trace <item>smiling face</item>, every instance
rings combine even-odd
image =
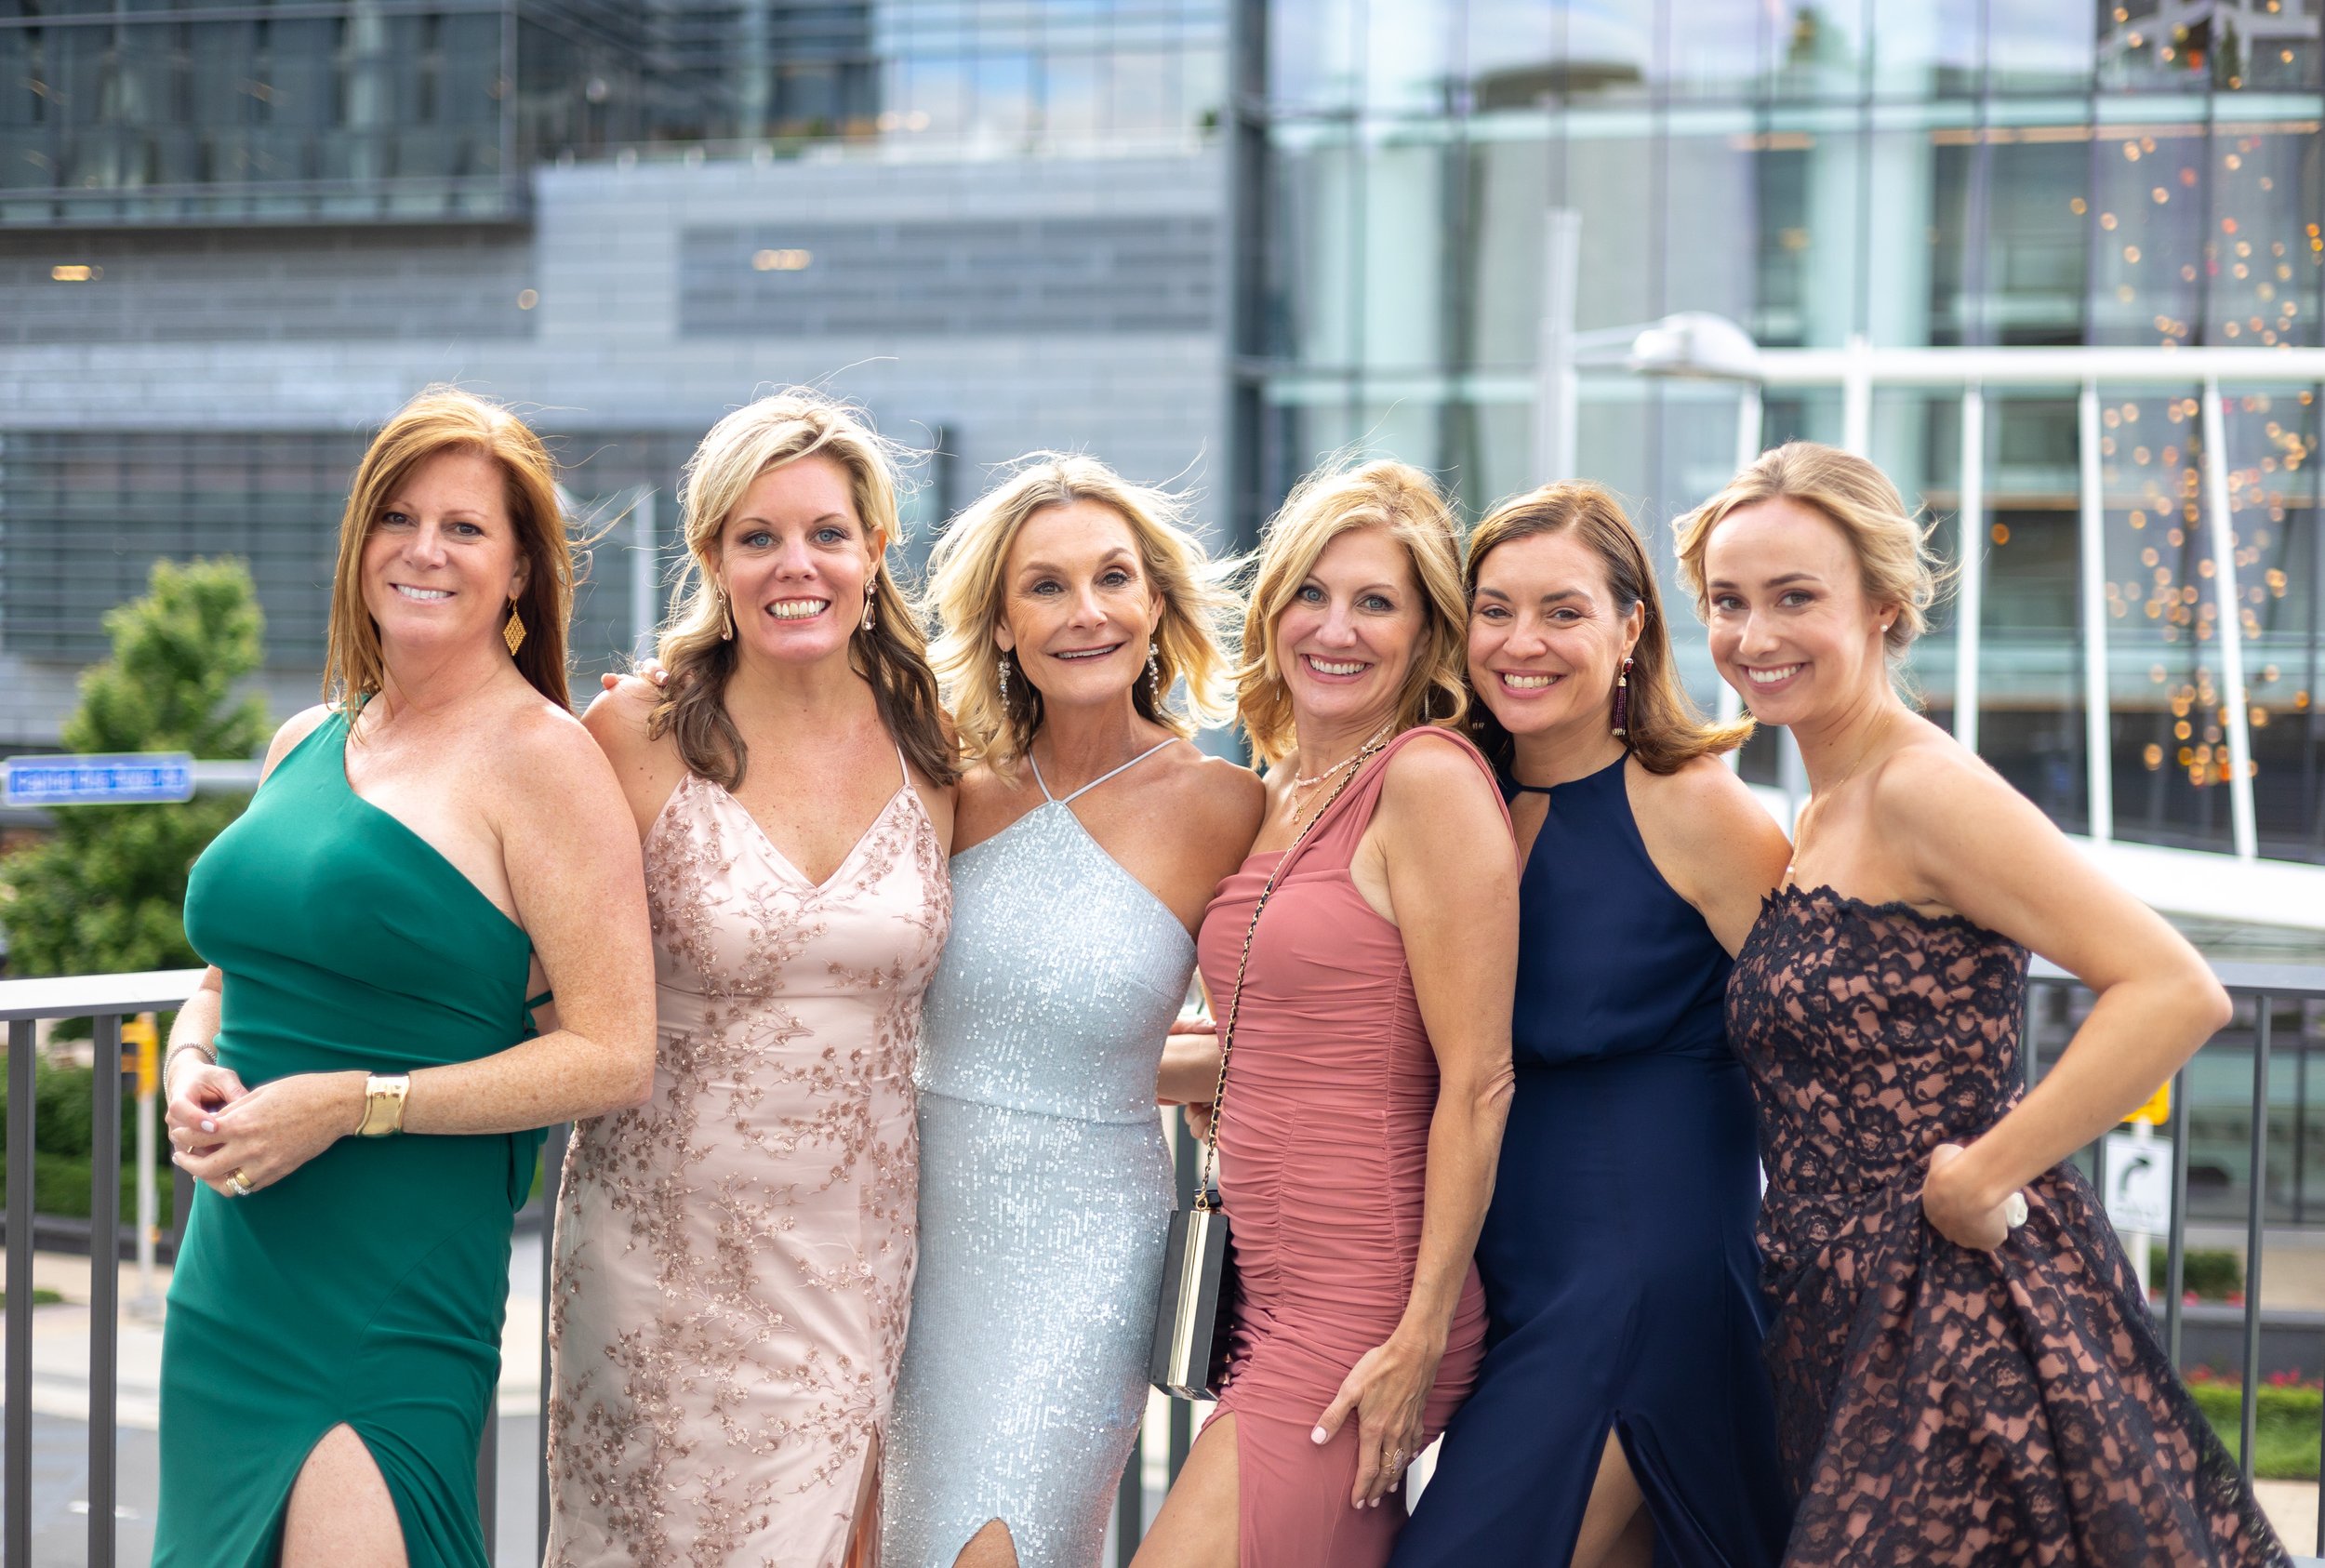
[[[1756,721],[1790,727],[1842,714],[1888,680],[1881,642],[1896,606],[1874,603],[1865,591],[1861,565],[1839,525],[1814,509],[1782,498],[1739,509],[1717,524],[1704,549],[1704,572],[1711,651],[1722,678],[1742,695]]]
[[[768,471],[751,483],[721,531],[713,570],[730,607],[738,645],[784,662],[808,663],[844,652],[864,616],[868,591],[885,539],[860,522],[846,469],[833,459],[813,455]]]
[[[1036,511],[1018,529],[1002,570],[1001,619],[993,638],[1047,704],[1082,705],[1120,702],[1142,675],[1160,613],[1130,525],[1117,512],[1093,501],[1074,501]]]
[[[1328,542],[1275,621],[1276,655],[1296,723],[1376,726],[1393,712],[1425,631],[1427,609],[1407,550],[1387,528],[1375,525],[1344,531]]]
[[[363,601],[379,629],[383,650],[397,654],[430,652],[497,642],[512,598],[522,592],[529,571],[509,508],[507,477],[497,462],[474,452],[445,451],[420,460],[389,494],[364,543],[361,565]]]
[[[1645,623],[1642,605],[1616,605],[1603,560],[1572,528],[1514,539],[1493,549],[1479,565],[1468,639],[1468,667],[1472,688],[1511,737],[1541,734],[1568,726],[1608,727],[1613,689],[1623,659],[1634,648]]]

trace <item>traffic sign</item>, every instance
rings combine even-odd
[[[2156,1235],[2169,1231],[2172,1190],[2172,1144],[2142,1130],[2106,1135],[2106,1191],[2104,1199],[2107,1215],[2119,1232]]]
[[[1,798],[11,807],[183,803],[193,798],[194,781],[193,758],[183,752],[20,756],[7,760]]]

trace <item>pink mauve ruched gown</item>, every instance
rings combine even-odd
[[[1491,769],[1466,740],[1441,727],[1418,727],[1398,736],[1362,768],[1311,830],[1262,914],[1244,981],[1219,1130],[1221,1195],[1229,1218],[1239,1292],[1229,1375],[1217,1410],[1237,1416],[1240,1560],[1244,1568],[1371,1568],[1386,1562],[1406,1512],[1393,1495],[1376,1508],[1352,1508],[1358,1423],[1353,1416],[1321,1448],[1309,1435],[1355,1362],[1393,1332],[1412,1294],[1423,1213],[1427,1144],[1439,1085],[1435,1056],[1421,1018],[1400,931],[1373,909],[1353,883],[1348,867],[1378,800],[1389,757],[1410,743],[1457,746],[1492,789]],[[1254,904],[1279,856],[1256,853],[1223,884],[1206,910],[1198,944],[1201,968],[1215,1006],[1224,1017]],[[1481,1287],[1470,1267],[1424,1418],[1432,1439],[1468,1392],[1481,1357],[1485,1325]],[[1504,843],[1480,845],[1480,854],[1510,852]]]

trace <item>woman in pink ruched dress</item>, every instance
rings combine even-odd
[[[1215,1015],[1225,1020],[1243,970],[1227,1067],[1218,1175],[1240,1289],[1223,1398],[1136,1559],[1139,1567],[1378,1568],[1406,1515],[1395,1489],[1405,1467],[1466,1398],[1482,1351],[1485,1312],[1472,1256],[1495,1167],[1510,1083],[1509,1005],[1515,973],[1517,867],[1511,832],[1489,768],[1467,740],[1442,725],[1463,708],[1464,606],[1452,520],[1426,475],[1386,461],[1310,479],[1270,525],[1247,618],[1238,708],[1268,773],[1269,810],[1252,854],[1208,906],[1197,949]],[[1279,883],[1254,929],[1253,907],[1272,872]]]

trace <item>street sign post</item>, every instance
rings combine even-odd
[[[21,756],[7,760],[0,801],[12,807],[47,807],[100,804],[176,804],[191,800],[194,788],[194,761],[185,753],[123,753],[104,754]]]

